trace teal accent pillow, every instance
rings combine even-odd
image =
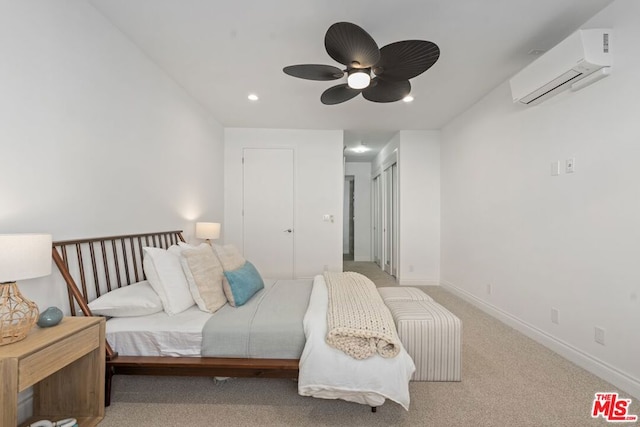
[[[264,283],[262,278],[254,266],[250,262],[246,261],[243,266],[238,269],[230,271],[224,271],[226,280],[223,286],[227,298],[230,305],[237,307],[244,305],[255,293],[264,288]]]

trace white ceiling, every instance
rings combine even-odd
[[[350,161],[366,161],[398,130],[438,129],[534,59],[528,52],[534,49],[546,50],[558,43],[613,0],[259,0],[214,1],[207,0],[88,0],[152,60],[207,109],[225,127],[321,129],[345,129],[345,144],[349,147],[363,142],[374,150],[366,154],[350,157]],[[424,39],[438,44],[441,50],[440,60],[429,70],[410,81],[415,102],[373,103],[359,96],[342,104],[331,106],[321,104],[320,95],[325,89],[339,83],[303,80],[288,76],[281,69],[287,65],[311,63],[341,66],[330,58],[324,48],[324,35],[330,25],[340,21],[353,22],[366,30],[381,47],[392,42],[408,39]],[[248,93],[255,93],[261,98],[256,103],[247,100]]]

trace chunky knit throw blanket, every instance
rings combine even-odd
[[[396,356],[400,350],[400,342],[391,313],[384,303],[373,282],[363,275],[353,272],[325,272],[324,276],[329,296],[329,303],[327,315],[327,331],[326,342],[331,346],[344,352],[355,359],[365,359],[377,353],[381,356],[387,358]]]

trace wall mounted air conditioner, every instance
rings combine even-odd
[[[537,104],[553,96],[591,75],[589,84],[609,74],[609,70],[612,64],[611,41],[611,30],[605,29],[588,29],[579,30],[539,57],[513,77],[510,82],[513,101],[529,105]]]

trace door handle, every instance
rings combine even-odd
[[[292,233],[293,231],[293,229],[287,229],[282,232]]]

